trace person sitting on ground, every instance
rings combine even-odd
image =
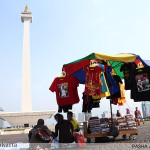
[[[80,130],[79,125],[77,121],[77,119],[76,121],[73,117],[73,114],[70,110],[67,114],[67,119],[71,122],[74,127],[74,131],[77,132],[81,131]]]
[[[36,136],[37,128],[42,129],[40,128],[44,129],[47,134],[47,135],[51,136],[52,132],[48,129],[48,127],[44,125],[44,120],[42,119],[40,119],[37,121],[37,125],[36,125],[30,130],[28,135],[29,139],[29,143],[47,143]]]
[[[66,120],[64,120],[63,115],[59,114],[56,114],[54,117],[57,122],[57,124],[55,126],[55,132],[53,138],[53,139],[57,137],[58,135],[58,131],[59,133],[59,143],[72,143],[74,142],[73,129],[74,129],[72,123],[71,125],[70,121]]]
[[[117,112],[116,116],[118,117],[122,117],[121,113],[120,113],[118,109]]]

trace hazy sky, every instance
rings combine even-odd
[[[21,111],[21,96],[22,74],[22,62],[23,40],[23,24],[21,21],[21,12],[25,11],[24,10],[27,3],[29,8],[33,15],[33,21],[30,25],[31,74],[31,82],[33,110],[57,110],[57,105],[55,95],[56,94],[49,91],[49,87],[54,79],[56,77],[61,75],[62,65],[70,62],[88,55],[93,52],[97,52],[109,54],[128,53],[134,53],[139,55],[144,59],[150,59],[150,8],[149,10],[150,0],[42,0],[1,0],[0,19],[1,17],[0,30],[0,66],[1,70],[0,77],[0,105],[6,112]],[[92,111],[96,114],[102,113],[104,111],[109,111],[109,101],[104,99],[101,104],[101,108]],[[130,93],[128,92],[127,100],[128,104],[119,108],[123,110],[129,105],[133,111],[135,106],[140,106],[140,104],[135,103],[130,98]],[[73,109],[78,112],[82,112],[82,98],[80,103],[75,105]],[[81,86],[79,88],[79,94],[81,98],[84,87]],[[118,106],[114,106],[114,110],[118,109]]]

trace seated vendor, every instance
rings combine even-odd
[[[77,120],[76,121],[73,117],[73,114],[70,110],[67,114],[67,117],[70,122],[71,122],[74,127],[74,131],[76,132],[80,131],[80,130]]]
[[[118,117],[122,117],[121,113],[120,113],[118,109],[117,112],[116,116]]]

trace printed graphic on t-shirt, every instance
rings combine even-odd
[[[148,73],[143,73],[145,74],[140,74],[135,76],[135,79],[137,84],[138,92],[142,92],[145,91],[150,90],[150,85],[149,78],[147,74]]]
[[[58,88],[58,93],[60,98],[64,98],[69,97],[68,88],[68,83],[60,83],[62,84],[57,84]]]
[[[101,60],[93,59],[91,60],[90,61],[90,65],[93,66],[98,66],[103,62]]]

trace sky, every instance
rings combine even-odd
[[[149,8],[150,4],[150,0],[42,0],[12,0],[14,1],[6,0],[1,0],[0,19],[1,17],[0,30],[0,66],[1,70],[0,77],[0,107],[2,107],[5,112],[17,112],[21,111],[21,98],[22,76],[22,66],[23,44],[23,24],[21,21],[21,14],[25,9],[26,4],[28,4],[29,11],[32,12],[33,17],[33,21],[30,25],[30,44],[31,78],[32,109],[35,111],[44,110],[57,110],[56,95],[48,90],[55,77],[61,76],[61,71],[63,64],[65,64],[86,56],[94,52],[98,52],[112,55],[120,53],[132,53],[140,55],[142,59],[150,59],[150,10]],[[134,103],[134,101],[130,99],[130,93],[128,90],[126,93],[127,104],[123,106],[113,106],[113,111],[115,114],[117,109],[119,109],[124,113],[126,107],[130,107],[132,112],[137,105],[140,109],[141,103]],[[93,110],[92,112],[94,115],[98,115],[105,111],[110,111],[109,100],[103,99],[101,102],[101,107]],[[82,93],[84,90],[84,85],[80,85],[78,89],[80,100],[81,101],[73,106],[73,111],[80,113],[82,110]]]

